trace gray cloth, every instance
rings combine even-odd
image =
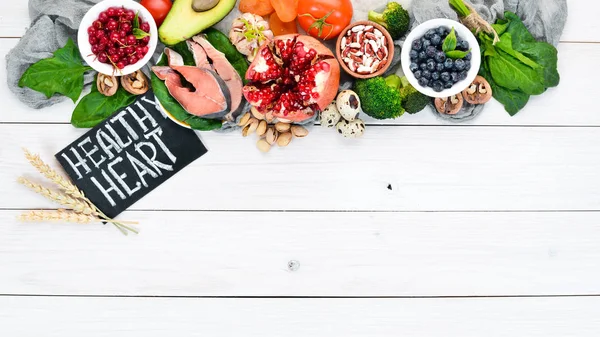
[[[515,12],[523,21],[528,30],[539,40],[548,42],[556,46],[560,39],[568,15],[566,0],[468,0],[481,16],[487,21],[491,23],[495,22],[497,18],[502,18],[505,11]],[[457,13],[451,9],[447,0],[413,0],[411,6],[411,14],[413,18],[413,27],[425,21],[436,18],[447,18],[458,21]],[[432,104],[429,108],[438,117],[447,121],[456,122],[463,122],[475,118],[483,109],[485,105],[467,105],[456,115],[439,114]]]

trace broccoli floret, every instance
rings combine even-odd
[[[400,78],[396,75],[391,75],[386,78],[380,76],[368,79],[359,79],[355,81],[354,90],[360,99],[363,112],[372,117],[378,119],[392,119],[400,116],[404,113],[400,93],[398,89],[401,83]]]
[[[419,92],[409,83],[407,78],[403,77],[401,80],[402,87],[399,90],[402,101],[402,105],[406,112],[410,114],[414,114],[422,110],[430,103],[431,99],[427,96]]]
[[[389,2],[386,7],[386,8],[382,13],[378,13],[372,10],[368,13],[368,20],[378,23],[387,29],[393,39],[395,40],[401,37],[409,30],[410,22],[409,14],[399,3],[393,2]]]

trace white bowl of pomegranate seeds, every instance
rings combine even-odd
[[[150,13],[137,2],[130,0],[104,0],[91,8],[83,18],[78,31],[78,46],[83,59],[94,69],[100,73],[119,76],[130,74],[138,70],[149,62],[156,48],[158,39],[157,27]],[[137,28],[134,22],[137,13],[138,19]]]

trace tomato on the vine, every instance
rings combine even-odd
[[[154,19],[158,28],[164,20],[169,12],[172,6],[172,0],[142,0],[140,4],[148,10]]]
[[[340,34],[342,30],[350,24],[353,14],[353,8],[351,0],[300,0],[298,6],[298,21],[300,25],[309,35],[326,40],[335,38]]]

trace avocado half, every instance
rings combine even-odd
[[[160,40],[167,45],[173,45],[186,40],[219,22],[232,10],[236,3],[236,0],[220,0],[216,6],[209,10],[202,12],[195,12],[192,8],[193,0],[175,0],[171,9],[158,31]]]

